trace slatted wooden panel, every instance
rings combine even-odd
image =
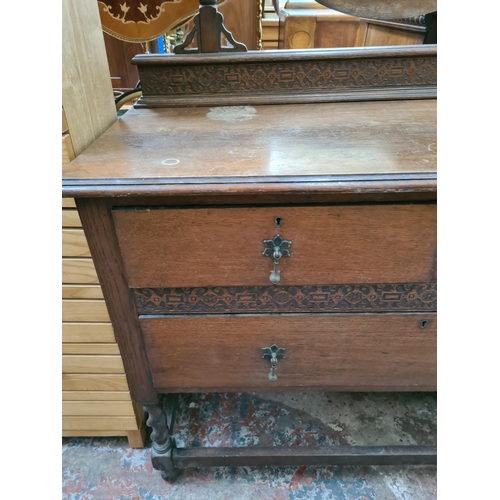
[[[65,355],[120,355],[119,349],[116,343],[103,344],[105,343],[93,344],[63,343],[62,348],[62,354]]]
[[[62,299],[103,299],[103,295],[101,287],[96,285],[62,285]]]
[[[91,257],[90,251],[84,234],[82,229],[63,229],[62,234],[62,257]],[[69,218],[76,219],[72,214]],[[63,221],[64,219],[64,213],[69,211],[63,211]]]
[[[97,431],[106,429],[107,430],[136,430],[138,426],[135,416],[125,417],[119,416],[107,417],[85,416],[67,416],[62,418],[62,429],[67,431],[70,430],[95,430]]]
[[[62,397],[63,401],[94,401],[92,402],[101,401],[131,401],[130,391],[62,391]]]
[[[101,436],[106,437],[119,437],[128,436],[128,432],[134,432],[135,431],[117,430],[86,430],[77,429],[73,430],[62,430],[62,437],[99,437]],[[129,439],[129,443],[132,448],[141,448],[145,447],[141,444],[140,446],[132,446]]]
[[[76,209],[71,209],[67,208],[62,210],[62,224],[63,228],[80,228],[82,227],[81,223],[80,218]]]
[[[72,374],[63,374],[62,379],[62,391],[128,391],[129,389],[125,374]]]
[[[62,318],[64,322],[79,322],[83,321],[90,322],[109,322],[110,320],[108,312],[104,300],[62,300]]]
[[[62,406],[62,415],[64,416],[135,416],[134,408],[131,401],[98,401],[94,402],[88,401],[63,401]]]
[[[120,355],[94,355],[62,355],[62,372],[68,374],[124,374],[124,369],[122,359]]]
[[[77,259],[63,258],[62,263],[62,274],[63,284],[98,284],[98,279],[94,264],[90,258],[84,259]]]
[[[77,207],[73,198],[62,198],[62,207],[65,208],[72,208]]]
[[[76,343],[111,343],[115,342],[115,338],[112,326],[110,323],[63,323],[62,328],[62,342],[67,343],[73,342]]]

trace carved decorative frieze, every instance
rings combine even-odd
[[[133,289],[134,300],[139,314],[191,314],[246,313],[290,313],[313,312],[400,312],[437,311],[437,285],[433,283],[418,284],[384,284],[338,285],[274,286],[201,287],[193,288],[139,288]]]
[[[433,60],[426,58],[397,58],[395,59],[369,59],[322,61],[310,61],[256,64],[221,65],[185,66],[159,68],[155,67],[141,68],[141,85],[144,95],[184,95],[206,93],[247,93],[281,91],[329,91],[333,89],[348,89],[372,87],[415,86],[426,84],[431,85],[436,83],[436,68]]]
[[[260,102],[269,96],[273,102],[281,102],[284,98],[306,101],[314,96],[314,100],[348,100],[353,98],[353,93],[357,94],[356,98],[405,98],[410,96],[433,97],[437,83],[437,61],[436,50],[423,45],[419,48],[390,50],[368,50],[364,53],[357,51],[337,50],[309,51],[305,54],[283,52],[270,57],[264,53],[249,53],[224,59],[224,54],[216,54],[203,59],[191,57],[188,65],[184,59],[155,56],[150,57],[136,56],[133,61],[139,68],[143,96],[137,106],[160,105],[174,106],[189,101],[211,104],[219,102],[223,98],[244,98],[251,102]]]

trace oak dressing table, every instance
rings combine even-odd
[[[63,169],[63,195],[75,198],[123,359],[132,398],[145,406],[153,432],[152,464],[172,481],[181,468],[212,465],[287,465],[436,463],[436,447],[419,447],[176,448],[173,433],[176,394],[183,392],[316,390],[359,391],[435,391],[436,378],[436,46],[418,46],[405,48],[296,51],[263,53],[136,56],[144,97],[81,155]]]

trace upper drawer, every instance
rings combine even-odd
[[[264,241],[278,234],[291,242],[290,256],[279,259],[280,285],[383,283],[411,283],[428,282],[431,278],[436,248],[436,204],[376,204],[372,205],[250,207],[238,208],[149,208],[117,209],[112,212],[130,287],[175,287],[269,285],[273,262],[271,258],[263,255]],[[280,227],[275,226],[279,217]]]

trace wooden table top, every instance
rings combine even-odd
[[[334,180],[336,176],[395,175],[417,175],[436,178],[436,99],[413,100],[248,106],[135,109],[130,110],[78,157],[63,168],[63,185],[69,188],[90,185],[106,185],[177,182],[221,183],[230,182],[267,182],[271,179],[318,178]]]

